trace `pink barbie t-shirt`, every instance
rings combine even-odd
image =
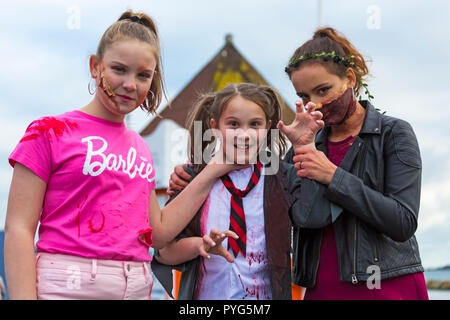
[[[126,128],[125,123],[117,123],[92,116],[77,110],[53,117],[45,117],[32,122],[27,129],[25,134],[9,157],[9,162],[13,167],[16,161],[27,167],[47,183],[46,191],[40,221],[37,251],[111,260],[150,261],[149,248],[151,244],[151,229],[149,225],[149,203],[151,191],[155,186],[155,175],[152,156],[148,147],[139,134]]]

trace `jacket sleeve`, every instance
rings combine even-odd
[[[420,200],[421,172],[421,157],[416,137],[410,125],[406,121],[398,120],[392,124],[390,135],[386,135],[384,145],[384,191],[380,192],[369,187],[358,177],[338,167],[336,172],[327,190],[327,196],[329,200],[334,202],[367,223],[372,225],[380,232],[385,234],[395,241],[402,242],[406,241],[413,236],[417,228],[417,223]]]
[[[284,160],[285,162],[290,164],[294,164],[293,159],[293,158],[295,155],[293,148],[294,147],[290,147],[288,151],[287,150],[285,157],[284,155]]]
[[[284,163],[286,170],[286,181],[288,181],[288,191],[295,199],[290,209],[290,217],[293,225],[302,228],[322,228],[334,222],[333,217],[337,217],[342,212],[342,208],[330,202],[326,196],[326,186],[315,181],[305,178],[299,178],[297,175],[297,171],[292,164]]]

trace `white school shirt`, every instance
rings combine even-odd
[[[252,299],[272,299],[270,284],[268,259],[266,252],[263,199],[264,193],[264,167],[259,182],[243,199],[243,203],[246,221],[247,234],[246,259],[240,252],[232,264],[228,262],[223,257],[211,254],[209,259],[201,258],[198,276],[197,293],[196,298],[201,300]],[[214,185],[203,207],[201,219],[201,229],[202,235],[209,234],[211,229],[215,228],[222,231],[229,229],[230,219],[231,194],[219,179]],[[253,171],[253,167],[228,173],[236,188],[243,190],[247,187]],[[227,237],[222,243],[224,248],[228,247]],[[234,256],[231,247],[228,251]]]

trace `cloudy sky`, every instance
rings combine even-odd
[[[184,1],[180,0],[130,1],[25,1],[17,0],[3,3],[0,24],[0,38],[2,46],[0,53],[0,129],[0,230],[4,225],[8,193],[12,172],[7,160],[9,154],[20,139],[29,123],[38,117],[58,114],[84,106],[92,99],[87,90],[89,80],[88,55],[95,53],[98,42],[105,29],[129,8],[147,13],[155,19],[159,27],[163,49],[164,68],[169,97],[173,98],[216,53],[223,46],[225,34],[232,33],[234,43],[241,52],[272,85],[279,90],[285,99],[293,104],[296,99],[295,93],[283,70],[290,56],[296,48],[311,37],[319,22],[318,1],[282,0],[232,0],[222,1],[208,0]],[[322,22],[343,32],[371,62],[369,66],[372,76],[368,82],[375,105],[393,116],[407,120],[412,124],[420,144],[423,163],[422,194],[417,235],[424,267],[432,267],[450,264],[450,133],[448,129],[450,120],[449,96],[450,46],[450,2],[442,0],[417,1],[353,0],[336,1],[322,0]],[[140,111],[131,116],[129,125],[139,131],[150,119]]]

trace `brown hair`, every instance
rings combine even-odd
[[[289,64],[285,69],[286,73],[291,77],[292,72],[296,70],[302,65],[318,63],[324,66],[330,72],[340,77],[344,77],[348,67],[352,68],[356,75],[356,80],[355,93],[359,94],[362,84],[369,72],[366,62],[363,56],[351,43],[346,37],[331,27],[323,27],[316,30],[312,39],[307,41],[301,47],[297,48],[289,61],[299,61],[293,65]],[[334,60],[326,57],[302,60],[299,57],[311,54],[319,54],[323,52],[330,53],[334,51],[338,57],[350,60],[354,64],[350,65],[343,63],[338,63]]]
[[[98,45],[96,56],[101,62],[105,52],[110,45],[117,41],[135,39],[150,44],[153,49],[153,53],[157,62],[150,89],[154,95],[149,93],[141,108],[153,114],[155,113],[162,100],[163,94],[166,98],[165,87],[162,72],[162,61],[160,51],[160,46],[158,32],[155,23],[151,17],[141,12],[134,13],[131,9],[121,14],[120,18],[105,31]],[[148,98],[149,103],[146,102]]]
[[[201,95],[197,102],[192,109],[187,120],[187,127],[189,131],[190,137],[188,152],[191,164],[194,164],[194,172],[198,174],[207,164],[203,156],[205,149],[211,144],[214,149],[217,140],[211,142],[203,141],[203,136],[206,130],[211,129],[209,120],[213,119],[218,123],[221,116],[226,107],[233,97],[239,96],[245,99],[253,102],[259,105],[266,115],[266,122],[271,121],[271,126],[268,130],[267,139],[267,147],[273,152],[274,148],[278,148],[279,158],[284,155],[287,145],[286,138],[280,132],[279,141],[275,141],[276,145],[272,145],[272,134],[271,129],[276,129],[278,123],[281,118],[281,99],[278,93],[274,89],[269,86],[249,83],[241,83],[237,84],[230,84],[220,91]],[[195,152],[194,147],[196,142],[201,141],[202,160],[195,158]],[[201,133],[194,130],[195,121],[201,121],[202,127]]]

